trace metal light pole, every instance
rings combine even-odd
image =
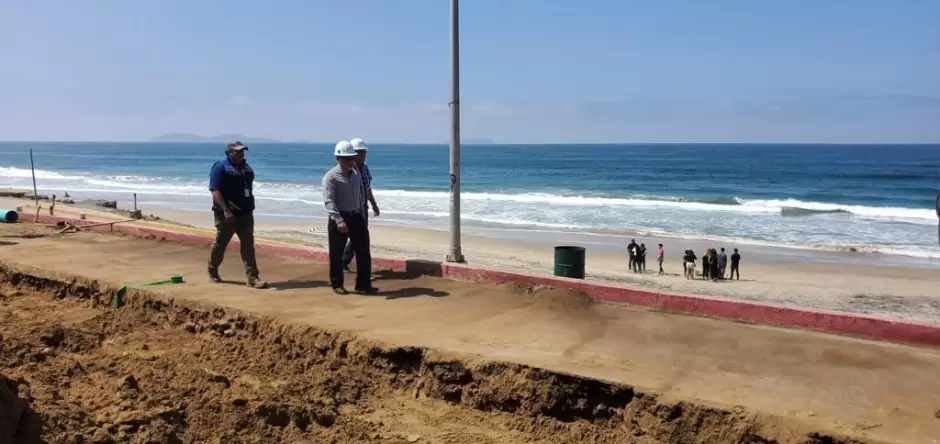
[[[459,91],[459,23],[458,0],[450,0],[450,15],[451,21],[450,30],[451,52],[451,99],[450,103],[451,115],[451,136],[449,150],[450,163],[449,167],[450,203],[450,248],[446,260],[450,262],[465,262],[461,249],[460,187],[460,114]]]
[[[29,150],[29,154],[31,166],[31,172],[34,191],[34,198],[35,204],[37,208],[37,215],[39,210],[38,194],[36,182],[35,171],[33,156],[33,152],[31,148]]]

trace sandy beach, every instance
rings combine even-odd
[[[337,296],[329,290],[324,263],[263,255],[260,264],[270,290],[247,289],[237,257],[229,256],[220,269],[226,284],[210,283],[203,275],[206,246],[91,232],[58,235],[48,227],[25,224],[0,224],[4,258],[0,263],[0,319],[6,326],[0,368],[10,381],[29,380],[24,403],[46,417],[47,435],[81,433],[87,436],[150,436],[153,442],[174,442],[166,436],[189,436],[181,442],[206,442],[200,437],[245,434],[269,437],[263,442],[332,442],[372,442],[417,443],[713,443],[750,442],[809,443],[928,443],[938,435],[936,370],[940,357],[937,350],[631,308],[620,304],[596,303],[579,293],[544,287],[465,282],[385,270],[375,273],[379,294]],[[146,282],[173,274],[184,276],[182,284],[130,288],[119,311],[109,308],[114,289],[127,282]],[[311,426],[303,419],[317,400],[315,416],[325,413],[337,419],[332,426]],[[368,438],[344,439],[366,424]]]
[[[646,275],[629,272],[624,249],[629,239],[607,238],[596,236],[572,235],[570,244],[587,247],[586,279],[611,281],[681,293],[698,294],[777,303],[921,321],[940,322],[940,273],[934,268],[895,265],[887,255],[866,255],[862,253],[821,253],[811,251],[735,245],[718,245],[705,241],[648,237],[638,237],[649,249]],[[469,263],[541,274],[551,274],[553,269],[553,244],[520,229],[517,233],[502,233],[507,239],[469,234],[462,237],[464,253]],[[373,254],[431,260],[442,260],[448,248],[448,235],[445,231],[382,224],[381,217],[371,219]],[[741,281],[718,281],[686,280],[681,274],[679,254],[689,248],[701,253],[706,247],[740,248],[742,256]],[[280,218],[258,216],[256,223],[257,236],[325,248],[325,233],[315,230],[323,225],[319,220]],[[143,214],[158,216],[162,221],[134,223],[177,223],[211,230],[212,221],[210,212],[178,211],[156,208],[143,208]],[[122,218],[115,214],[76,205],[56,204],[56,214],[86,213],[89,219]],[[26,218],[36,210],[32,202],[24,199],[0,198],[0,208],[23,207]],[[657,276],[654,250],[657,243],[666,245],[665,276]],[[870,264],[882,257],[888,265],[880,266]],[[128,208],[131,203],[119,201],[118,208]],[[48,203],[41,203],[46,213]]]

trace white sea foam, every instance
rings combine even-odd
[[[923,258],[940,258],[936,245],[936,215],[932,209],[862,206],[785,199],[751,200],[730,197],[712,202],[689,201],[673,196],[638,195],[624,197],[560,194],[544,192],[509,193],[465,192],[461,194],[462,218],[467,222],[493,226],[584,232],[646,232],[652,235],[698,239],[721,240],[747,244],[842,251],[849,250],[913,256]],[[97,175],[85,173],[35,170],[42,189],[68,191],[76,196],[117,198],[137,192],[142,202],[149,200],[186,208],[204,208],[208,201],[207,180],[126,175]],[[398,190],[376,189],[375,193],[385,214],[416,225],[441,223],[448,217],[449,193],[441,191]],[[258,181],[254,192],[261,201],[269,201],[264,212],[298,216],[322,214],[322,199],[319,183],[302,184]],[[0,166],[0,187],[31,188],[31,170]]]

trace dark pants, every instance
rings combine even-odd
[[[729,279],[734,279],[732,278],[736,275],[738,280],[740,279],[739,266],[740,265],[732,264],[731,269],[730,276],[729,274]]]
[[[351,237],[347,242],[343,254],[343,263],[347,268],[352,261],[355,254],[355,250],[352,243]],[[366,210],[363,214],[364,223],[367,228],[368,226],[368,214]]]
[[[330,266],[330,279],[332,288],[340,288],[344,287],[343,253],[347,240],[351,241],[356,260],[357,276],[355,289],[365,289],[371,287],[371,260],[369,234],[364,217],[357,213],[341,213],[347,227],[347,233],[341,233],[332,218],[328,223],[328,235]]]
[[[216,271],[223,261],[226,248],[234,235],[238,235],[240,246],[240,255],[245,268],[246,275],[249,279],[258,278],[259,274],[255,256],[253,229],[253,214],[238,215],[232,220],[226,221],[222,213],[214,213],[216,232],[216,237],[210,249],[209,268]]]

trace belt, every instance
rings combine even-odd
[[[362,213],[359,211],[339,211],[340,215],[345,216],[354,215],[358,215]]]

